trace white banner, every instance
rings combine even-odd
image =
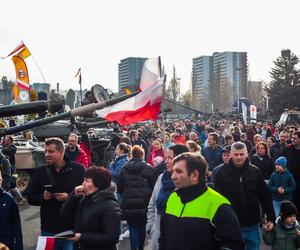
[[[246,125],[247,123],[247,107],[242,101],[242,108],[243,120]]]
[[[257,117],[257,109],[255,105],[250,105],[250,120],[252,121],[256,121]]]

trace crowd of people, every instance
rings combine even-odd
[[[118,242],[129,236],[131,250],[144,249],[146,236],[150,237],[152,250],[183,249],[260,249],[262,233],[264,242],[274,249],[300,249],[300,227],[297,220],[300,203],[300,131],[298,125],[276,128],[270,123],[245,125],[241,122],[221,120],[203,122],[199,121],[183,120],[164,124],[163,126],[153,124],[133,125],[121,128],[116,127],[107,149],[108,166],[96,166],[91,159],[92,146],[87,134],[83,135],[79,144],[78,134],[70,134],[67,147],[60,138],[48,138],[45,142],[45,157],[47,164],[35,169],[29,185],[27,199],[29,204],[39,206],[41,210],[41,236],[55,236],[56,234],[70,230],[74,232],[68,239],[56,239],[54,249],[117,249]],[[0,240],[11,249],[23,250],[20,218],[17,203],[21,204],[24,200],[13,185],[12,176],[14,161],[4,147],[3,152],[7,157],[0,153],[2,189],[0,193],[1,225],[7,225],[0,228]],[[14,199],[9,193],[14,194]]]

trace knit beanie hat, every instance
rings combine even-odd
[[[287,162],[287,158],[283,156],[282,156],[278,158],[277,158],[275,162],[275,165],[279,165],[284,168],[286,167]]]
[[[297,209],[295,205],[291,202],[286,200],[287,201],[282,201],[280,205],[280,215],[283,222],[287,217],[288,217],[292,215],[297,215]]]

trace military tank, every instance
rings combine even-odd
[[[83,106],[64,112],[64,99],[54,97],[48,101],[37,101],[24,104],[0,106],[0,117],[9,117],[19,115],[41,113],[47,111],[50,115],[46,117],[33,120],[18,126],[0,128],[0,138],[6,135],[15,135],[27,131],[33,131],[34,136],[43,142],[45,138],[55,136],[66,140],[72,131],[79,134],[88,132],[89,129],[99,127],[105,127],[109,122],[95,116],[95,110],[118,103],[131,97],[137,94],[138,92],[133,93],[129,95],[112,98],[103,92],[103,87],[99,85],[94,85],[83,102]],[[34,145],[31,140],[26,140],[18,139],[14,141],[17,145],[16,166],[18,177],[17,181],[19,189],[23,192],[26,190],[32,173],[35,167],[39,166],[45,163],[43,147],[37,144]],[[107,153],[106,148],[109,142],[109,131],[104,129],[102,133],[95,133],[91,138],[93,148],[92,157],[92,162],[98,165],[107,165]]]

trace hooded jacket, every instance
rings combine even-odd
[[[123,199],[121,206],[123,211],[123,215],[125,220],[133,220],[142,218],[146,218],[148,202],[149,202],[152,192],[152,170],[151,166],[141,159],[133,158],[122,168],[117,184],[118,191],[121,195]]]
[[[123,154],[119,156],[113,161],[109,164],[109,170],[111,171],[112,175],[112,181],[117,182],[119,175],[121,171],[121,170],[126,163],[127,161],[128,163],[128,158],[127,154]]]
[[[121,210],[119,207],[118,202],[110,186],[108,189],[101,190],[86,196],[76,196],[74,192],[70,196],[70,197],[64,204],[61,209],[61,218],[70,222],[74,225],[74,229],[75,233],[81,233],[80,241],[75,244],[75,249],[96,250],[96,249],[107,250],[115,250],[117,242],[118,242],[120,233]]]
[[[271,190],[272,195],[272,199],[277,201],[290,200],[292,199],[292,195],[296,188],[296,185],[294,179],[292,175],[288,169],[285,169],[285,171],[281,173],[282,172],[277,171],[272,174],[268,185],[270,192]],[[279,194],[278,191],[278,187],[283,187],[285,191],[283,194]]]
[[[264,230],[263,233],[263,239],[266,244],[272,246],[272,250],[296,250],[300,248],[300,237],[297,236],[297,229],[299,232],[300,228],[299,223],[296,221],[294,225],[291,229],[286,229],[283,224],[280,217],[278,217],[272,231],[268,231]]]

